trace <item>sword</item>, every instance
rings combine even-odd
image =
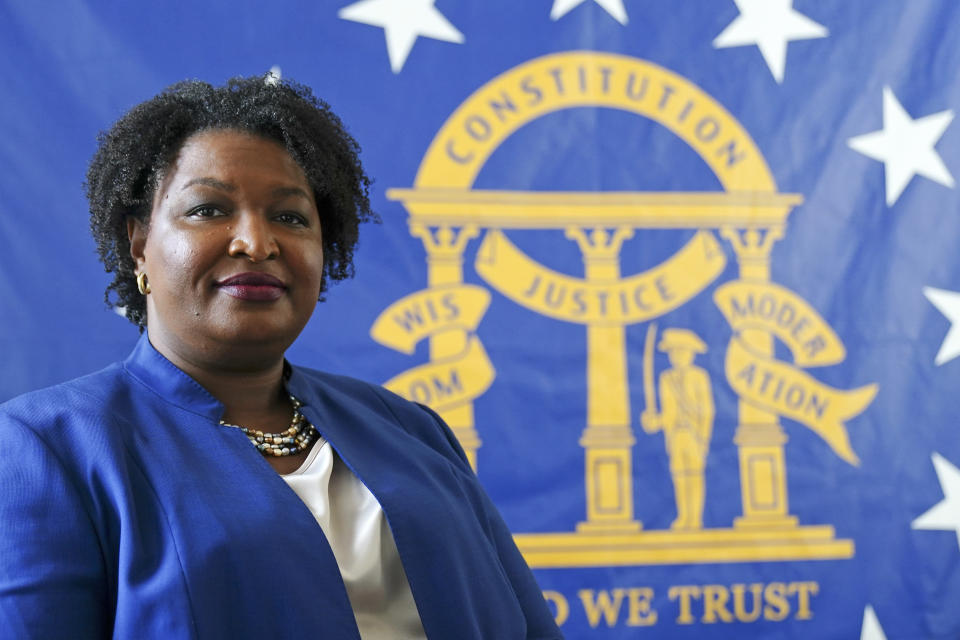
[[[656,322],[651,322],[647,330],[643,360],[643,383],[645,399],[645,403],[644,414],[657,415],[657,401],[654,389],[654,352],[657,327]]]

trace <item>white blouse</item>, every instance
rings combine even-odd
[[[302,465],[294,472],[281,476],[311,511],[326,537],[336,559],[363,640],[422,640],[426,637],[395,542],[379,503],[366,487],[338,456],[326,440],[322,438],[314,445]]]

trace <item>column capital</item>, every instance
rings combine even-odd
[[[634,227],[626,226],[615,227],[609,230],[602,226],[595,227],[588,232],[583,227],[571,226],[566,228],[565,236],[569,239],[576,241],[583,255],[585,262],[614,261],[619,262],[619,253],[624,241],[634,236]]]
[[[415,222],[410,224],[410,233],[415,237],[419,237],[423,243],[428,255],[431,259],[440,258],[460,260],[467,242],[479,234],[479,228],[475,225],[466,225],[459,227],[444,224],[434,227],[421,223]]]
[[[742,228],[730,226],[722,226],[720,230],[720,235],[731,243],[741,263],[753,261],[762,261],[767,262],[774,242],[784,237],[784,226],[756,227]]]

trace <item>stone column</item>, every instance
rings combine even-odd
[[[789,515],[784,454],[784,446],[788,439],[780,424],[778,415],[758,408],[739,400],[739,419],[734,441],[738,448],[743,515],[734,521],[735,527],[781,528],[797,526],[797,518]],[[774,242],[783,237],[783,227],[772,227],[763,229],[726,227],[721,229],[721,236],[730,241],[737,256],[741,279],[759,282],[770,281],[770,253]],[[754,352],[761,356],[772,358],[774,354],[774,337],[768,332],[758,329],[746,329],[738,337]]]
[[[467,242],[479,234],[476,225],[468,225],[458,228],[447,225],[432,228],[420,223],[410,223],[410,234],[421,239],[427,254],[428,276],[428,287],[463,284],[463,252]],[[466,454],[473,469],[477,469],[477,449],[482,445],[475,428],[474,409],[472,402],[468,403],[442,411],[441,416],[457,437]],[[462,329],[452,329],[429,337],[429,352],[431,361],[442,359],[458,355],[466,349],[469,338],[468,332]]]
[[[636,441],[632,431],[626,358],[625,330],[623,325],[594,323],[587,326],[587,425],[578,444],[585,448],[585,473],[587,520],[576,525],[579,532],[598,533],[639,531],[642,524],[634,519],[632,460],[632,447]],[[608,232],[605,228],[595,228],[589,232],[577,227],[569,227],[565,235],[578,243],[583,256],[586,280],[593,284],[616,284],[620,278],[619,252],[624,241],[634,235],[631,227],[619,227]]]

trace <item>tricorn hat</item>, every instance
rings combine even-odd
[[[697,353],[705,353],[707,350],[706,344],[692,331],[686,329],[668,328],[663,331],[661,339],[658,345],[658,349],[665,352],[675,349],[687,349]]]

